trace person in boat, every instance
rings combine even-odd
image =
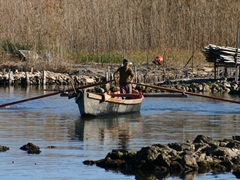
[[[119,67],[115,73],[114,74],[114,78],[116,81],[116,75],[119,74],[119,81],[120,89],[120,93],[132,93],[132,84],[131,84],[133,81],[135,74],[134,76],[134,71],[129,66],[130,62],[126,59],[124,59],[123,62],[123,66]]]

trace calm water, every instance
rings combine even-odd
[[[240,135],[239,131],[240,127],[240,105],[193,96],[186,98],[145,98],[142,107],[141,112],[137,114],[113,117],[82,119],[79,113],[78,108],[73,99],[68,100],[66,97],[60,97],[57,95],[0,109],[0,145],[11,147],[9,151],[0,153],[0,159],[1,179],[62,179],[92,179],[147,179],[148,176],[152,179],[169,179],[167,180],[190,179],[187,177],[156,177],[153,175],[134,175],[130,174],[126,175],[120,172],[110,171],[94,166],[87,166],[82,163],[85,160],[98,160],[104,158],[111,149],[122,148],[129,150],[139,150],[143,147],[156,143],[166,144],[172,142],[182,142],[188,140],[193,140],[199,134],[206,135],[216,139],[230,138],[234,135]],[[50,93],[49,91],[44,92],[41,88],[31,87],[27,88],[13,87],[0,88],[0,104],[6,103]],[[194,176],[189,178],[199,180],[206,179],[237,179],[231,173],[221,174],[217,174],[208,173]],[[38,155],[29,155],[18,148],[30,142],[40,147],[42,152]],[[224,93],[223,97],[237,100],[240,96],[230,96]],[[50,146],[55,146],[55,148],[47,148]]]

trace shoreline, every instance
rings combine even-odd
[[[217,173],[221,173],[232,172],[238,179],[240,176],[240,162],[239,158],[240,150],[240,136],[233,136],[232,139],[214,140],[210,137],[202,135],[198,135],[194,140],[180,143],[158,144],[154,144],[151,146],[141,148],[141,150],[134,152],[130,152],[118,149],[114,149],[107,154],[105,158],[96,161],[88,160],[83,161],[83,164],[88,165],[95,165],[106,170],[112,170],[119,171],[124,174],[149,173],[153,173],[164,178],[171,176],[177,176],[182,177],[190,175],[192,180],[195,174],[202,174],[210,172]]]

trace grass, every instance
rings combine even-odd
[[[37,68],[41,70],[46,69],[54,71],[69,71],[71,64],[89,64],[89,63],[106,65],[113,64],[122,64],[123,57],[129,59],[133,64],[137,64],[139,65],[144,64],[151,65],[156,56],[162,56],[164,60],[165,67],[176,67],[187,68],[192,66],[197,67],[200,65],[207,63],[204,56],[202,52],[198,51],[194,52],[191,50],[169,48],[160,50],[158,49],[153,49],[146,51],[122,51],[100,52],[93,51],[92,53],[82,51],[80,52],[68,52],[65,50],[61,50],[61,53],[57,52],[51,53],[52,57],[52,62],[47,62],[42,59],[37,60],[31,59],[27,59],[29,60],[20,64],[27,69],[32,67]],[[14,44],[10,41],[5,41],[1,44],[2,50],[2,62],[7,63],[3,66],[11,65],[14,61],[18,62],[20,60],[13,60],[16,55],[18,49],[26,50],[31,49],[26,46],[21,46],[18,44]]]
[[[193,61],[193,67],[196,68],[199,66],[205,65],[212,66],[205,59],[204,55],[200,52],[195,52],[193,58],[191,59],[193,52],[184,50],[176,50],[172,49],[170,50],[165,50],[161,52],[154,50],[147,52],[125,52],[125,56],[120,52],[103,52],[96,54],[92,54],[83,52],[75,53],[69,53],[61,58],[57,57],[52,57],[52,60],[50,62],[46,62],[43,58],[39,59],[29,59],[26,61],[20,61],[20,59],[14,55],[6,53],[1,53],[2,57],[0,60],[1,64],[1,68],[20,69],[27,71],[32,68],[39,70],[47,70],[55,72],[66,72],[70,73],[75,70],[71,66],[75,65],[79,66],[89,64],[95,64],[95,68],[101,68],[97,64],[101,64],[103,67],[109,65],[118,65],[122,64],[123,58],[127,58],[135,65],[153,65],[152,61],[159,55],[163,56],[164,60],[164,67],[171,67],[181,69],[186,68],[192,68],[192,59]]]
[[[117,64],[121,64],[124,57],[128,59],[135,64],[139,64],[152,63],[152,62],[155,58],[155,57],[159,55],[163,57],[165,62],[166,63],[170,65],[176,64],[183,64],[187,63],[189,59],[193,56],[194,63],[199,64],[206,63],[206,61],[204,55],[200,52],[194,52],[185,50],[178,50],[170,49],[172,50],[167,50],[160,52],[156,50],[152,50],[151,52],[127,52],[123,54],[124,53],[114,52],[104,52],[97,54],[91,54],[83,52],[79,53],[75,55],[73,53],[72,57],[76,59],[78,63],[104,63]]]

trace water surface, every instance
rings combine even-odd
[[[23,103],[0,109],[0,145],[11,147],[9,151],[0,153],[1,160],[0,165],[2,179],[147,179],[147,177],[152,177],[156,179],[185,179],[188,177],[154,177],[155,175],[132,174],[106,170],[95,166],[87,166],[82,163],[85,160],[98,160],[104,158],[111,149],[122,148],[131,151],[138,151],[143,147],[158,143],[166,144],[172,142],[182,142],[188,140],[193,140],[198,134],[206,135],[216,139],[230,138],[234,135],[239,135],[240,123],[240,105],[204,98],[193,96],[186,98],[145,98],[140,113],[110,117],[92,118],[82,118],[79,113],[78,108],[73,99],[69,99],[57,95]],[[26,88],[16,87],[2,87],[0,90],[0,104],[7,103],[45,94],[52,92],[43,91],[41,87],[30,87]],[[221,174],[214,174],[210,173],[191,176],[191,179],[237,179],[231,173]],[[30,142],[40,147],[42,154],[34,155],[30,155],[18,148]],[[227,94],[220,94],[221,97],[239,100],[239,96],[230,96]]]

